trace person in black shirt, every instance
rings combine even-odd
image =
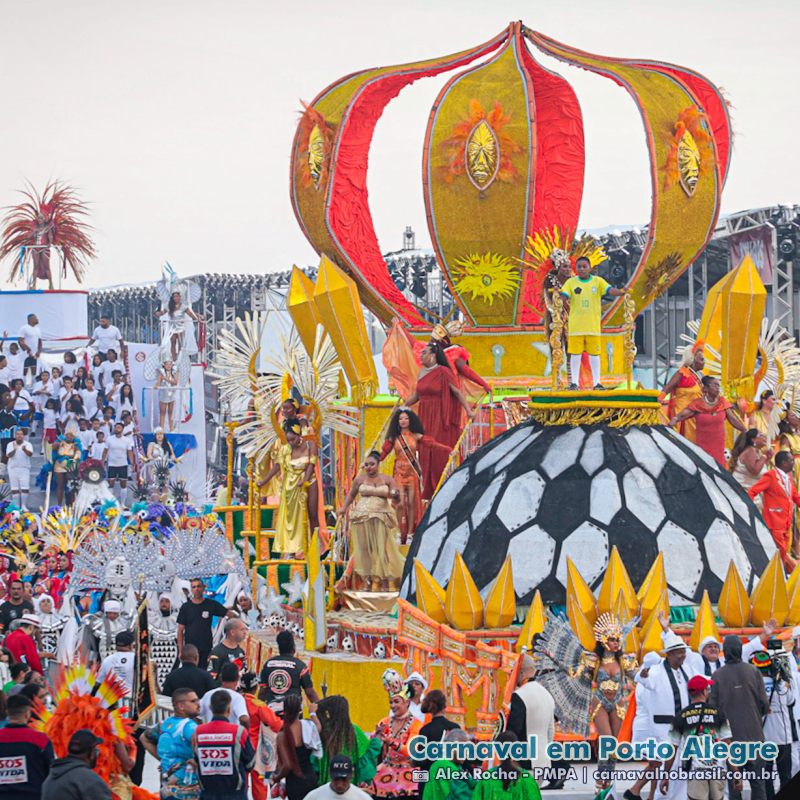
[[[192,644],[184,644],[181,662],[181,666],[171,672],[166,678],[162,687],[161,693],[171,697],[177,689],[190,689],[194,691],[199,699],[207,692],[217,688],[217,684],[208,671],[198,667],[199,655],[197,647]]]
[[[214,617],[232,616],[234,612],[230,611],[218,602],[204,596],[205,584],[201,579],[197,578],[191,581],[191,598],[180,608],[177,618],[177,639],[179,658],[185,644],[190,643],[197,647],[199,654],[199,668],[206,668],[209,655],[213,646],[212,621]]]
[[[426,694],[421,705],[422,714],[431,714],[431,721],[420,728],[419,735],[424,737],[429,741],[443,741],[446,733],[451,730],[460,729],[459,725],[445,717],[446,699],[444,693],[439,690],[432,690]],[[426,761],[414,762],[420,769],[429,770],[432,762]]]
[[[17,579],[12,581],[9,585],[9,599],[0,605],[0,631],[8,633],[11,622],[20,618],[27,613],[34,614],[34,609],[33,604],[28,600],[24,599],[24,589],[23,582]]]
[[[304,691],[309,703],[319,703],[319,696],[314,688],[309,667],[295,656],[295,643],[291,632],[283,630],[276,637],[279,655],[266,660],[260,675],[260,699],[265,700],[275,712],[281,715],[285,698],[290,695],[300,695]]]
[[[17,421],[13,412],[14,402],[14,396],[7,389],[0,397],[0,459],[3,463],[7,463],[6,449],[8,445],[14,437],[17,425]]]
[[[209,659],[208,670],[214,679],[218,679],[220,669],[226,663],[233,663],[239,668],[240,674],[248,671],[245,651],[241,645],[247,635],[248,630],[246,624],[239,618],[235,617],[225,620],[225,638],[213,648]]]
[[[8,723],[0,732],[0,798],[14,798],[14,800],[37,799],[41,797],[41,787],[50,771],[50,767],[55,758],[52,744],[46,735],[29,727],[32,711],[32,702],[28,697],[16,695],[8,699],[7,710]]]

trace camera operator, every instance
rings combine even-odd
[[[751,657],[751,662],[761,673],[769,703],[769,710],[764,718],[764,739],[778,745],[778,754],[774,763],[765,765],[773,774],[766,780],[766,793],[768,800],[775,796],[774,782],[774,771],[777,767],[780,789],[791,780],[792,745],[794,728],[794,708],[795,698],[788,654],[784,650],[781,642],[771,638],[767,643],[766,650],[754,653]]]

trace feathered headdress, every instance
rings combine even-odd
[[[622,627],[618,619],[613,615],[609,613],[604,613],[597,618],[593,630],[596,641],[600,642],[605,646],[611,638],[621,642],[623,637],[623,632]]]

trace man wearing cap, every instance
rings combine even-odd
[[[110,673],[114,673],[126,689],[125,697],[131,697],[134,681],[135,654],[133,648],[135,638],[132,631],[124,630],[115,635],[116,652],[110,654],[102,661],[98,677],[100,682]]]
[[[676,755],[664,764],[665,771],[672,769],[678,754],[680,754],[688,738],[694,736],[710,736],[713,742],[723,741],[730,742],[731,738],[730,726],[722,713],[708,702],[709,690],[714,682],[703,675],[695,675],[687,682],[690,702],[675,718],[669,732],[670,741],[676,746]],[[690,758],[679,765],[684,772],[697,773],[697,777],[672,781],[666,778],[661,781],[661,792],[673,797],[686,796],[692,800],[723,800],[724,792],[724,780],[715,778],[702,777],[702,773],[716,769],[723,770],[727,767],[724,761]]]
[[[424,723],[425,715],[420,708],[424,697],[424,693],[427,688],[427,683],[422,675],[418,672],[412,672],[404,681],[409,688],[410,696],[410,704],[409,709],[413,717]]]
[[[39,653],[34,636],[35,632],[40,626],[40,619],[34,614],[25,613],[20,619],[19,626],[6,637],[5,645],[16,661],[28,664],[34,671],[42,673],[43,669]]]
[[[202,790],[202,800],[247,800],[247,772],[254,767],[255,753],[246,728],[229,721],[231,710],[231,698],[227,691],[217,690],[210,695],[211,721],[197,727],[193,737],[193,746],[198,767],[198,774]]]
[[[742,661],[742,645],[738,636],[731,634],[724,637],[723,648],[726,665],[715,672],[709,698],[710,704],[720,710],[730,722],[733,742],[764,742],[763,718],[769,713],[769,702],[760,673],[755,667]],[[751,800],[766,800],[766,783],[760,776],[764,763],[761,758],[745,764],[741,769],[754,772],[756,776],[750,780]],[[729,800],[741,800],[741,792],[729,784]]]
[[[42,800],[112,800],[113,796],[110,786],[104,782],[94,770],[98,757],[98,747],[103,741],[86,728],[75,732],[70,739],[68,746],[68,755],[53,762],[50,772],[42,787]]]
[[[40,798],[42,785],[55,758],[52,743],[44,733],[33,730],[29,725],[32,713],[32,704],[30,699],[23,695],[16,695],[8,699],[7,708],[7,725],[0,730],[0,798],[14,798],[20,800]]]
[[[687,650],[686,662],[695,674],[702,674],[708,677],[712,677],[716,670],[723,666],[725,662],[722,652],[722,644],[712,635],[708,635],[700,641],[698,651]],[[765,643],[770,639],[777,627],[777,621],[773,618],[764,623],[762,632],[758,635],[751,638],[742,648],[742,657],[743,661],[749,661],[753,653],[763,649]],[[671,630],[668,616],[662,612],[658,618],[663,630],[662,640],[667,631]]]
[[[652,737],[660,741],[667,741],[672,721],[689,702],[688,682],[694,673],[691,668],[685,663],[688,647],[678,635],[668,630],[663,637],[665,658],[652,668],[641,668],[634,681],[648,691],[646,703],[650,712],[651,723],[650,728]]]
[[[366,800],[370,800],[370,795],[358,787],[352,785],[354,770],[353,761],[347,755],[337,755],[330,760],[329,771],[331,778],[330,782],[313,790],[306,795],[306,800]]]

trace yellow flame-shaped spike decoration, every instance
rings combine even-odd
[[[314,283],[298,267],[294,266],[292,272],[286,306],[293,323],[308,354],[313,355],[316,337],[316,328],[323,323],[314,299]]]
[[[488,628],[504,628],[510,625],[513,621],[516,609],[516,599],[514,589],[511,556],[507,556],[484,601],[484,626]]]
[[[667,583],[665,571],[663,553],[660,551],[636,594],[639,605],[639,613],[642,619],[647,619],[658,603],[662,594],[667,588]]]
[[[445,606],[445,591],[418,559],[414,559],[414,563],[417,605],[425,614],[436,622],[443,623],[447,621]]]
[[[597,595],[597,610],[599,614],[613,611],[620,591],[624,595],[630,618],[636,611],[639,604],[634,589],[616,546],[613,546],[610,554],[607,568]]]
[[[360,405],[375,394],[378,384],[377,374],[371,351],[363,312],[356,285],[353,280],[323,254],[320,262],[319,271],[314,291],[314,300],[325,328],[333,344],[351,387],[353,401]]]
[[[617,595],[614,605],[613,613],[618,619],[624,628],[633,618],[628,605],[628,598],[626,598],[624,591],[620,590]],[[622,643],[624,651],[630,653],[638,653],[640,648],[640,641],[636,627],[633,625]]]
[[[567,572],[567,589],[566,593],[568,606],[571,598],[592,626],[597,619],[597,610],[594,595],[577,568],[568,556],[566,560]]]
[[[702,640],[708,636],[713,636],[717,641],[722,642],[716,622],[714,613],[707,590],[705,590],[701,601],[689,641],[689,645],[694,651],[699,651],[699,645]]]
[[[795,626],[800,624],[800,585],[796,581],[789,592],[789,584],[787,581],[787,595],[789,599],[789,610],[785,624]],[[793,574],[798,572],[798,569],[794,569]]]
[[[458,630],[474,630],[482,627],[484,610],[482,598],[461,554],[456,552],[453,568],[445,594],[445,606],[447,621]]]
[[[530,607],[527,614],[526,619],[516,643],[515,649],[517,653],[521,653],[525,647],[530,651],[532,648],[532,641],[535,635],[543,632],[546,622],[546,614],[540,591],[537,589]]]
[[[662,593],[658,602],[642,627],[640,636],[641,644],[641,652],[642,656],[648,652],[659,652],[663,649],[662,632],[662,628],[659,619],[659,615],[663,612],[668,618],[670,612],[668,596],[668,591],[665,589]]]
[[[576,599],[568,596],[567,601],[567,615],[572,629],[582,646],[587,650],[592,651],[596,644],[593,628],[593,624],[586,616],[581,609]]]
[[[750,617],[750,602],[745,585],[733,561],[731,561],[728,570],[718,601],[718,612],[725,625],[732,628],[740,628],[748,625]]]
[[[776,551],[755,587],[750,599],[751,607],[751,620],[754,625],[761,626],[773,617],[779,626],[784,624],[789,612],[789,599],[787,594],[786,581],[781,560],[780,553]]]

